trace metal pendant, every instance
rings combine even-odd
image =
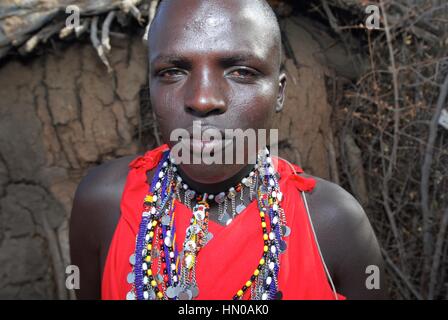
[[[192,200],[194,197],[196,193],[194,193],[196,192],[190,189],[188,189],[185,193],[185,197],[190,200]]]
[[[166,294],[168,298],[172,299],[176,297],[177,296],[177,292],[176,287],[170,286],[169,286],[166,291]]]
[[[194,251],[196,247],[196,243],[192,240],[191,240],[187,241],[187,242],[185,246],[186,250],[190,251]]]
[[[239,204],[236,208],[236,213],[239,214],[247,207],[243,204]]]
[[[190,229],[189,231],[193,234],[198,234],[201,230],[200,226],[196,224],[194,225],[192,225],[188,228]]]
[[[135,274],[133,272],[129,272],[131,273],[128,273],[127,278],[127,282],[130,284],[134,283],[135,279]]]
[[[162,224],[166,226],[170,225],[171,221],[171,219],[168,215],[164,215],[161,220]]]
[[[153,290],[149,290],[149,300],[155,300],[156,298],[155,292]]]
[[[219,193],[219,194],[214,197],[216,198],[214,198],[216,203],[220,204],[224,202],[225,196],[225,194],[226,193],[223,192]]]
[[[192,298],[192,294],[191,290],[187,289],[183,290],[178,294],[179,301],[180,300],[191,300]]]
[[[279,242],[279,248],[281,253],[285,252],[287,248],[287,245],[285,241],[281,240]]]
[[[288,237],[290,235],[291,231],[291,230],[288,226],[284,225],[282,226],[281,227],[281,232],[284,237]]]
[[[274,299],[277,300],[282,300],[283,296],[283,295],[282,291],[277,291],[274,295]]]
[[[156,296],[155,297],[155,292],[152,290],[145,290],[143,293],[143,299],[146,300],[155,300]]]
[[[253,181],[252,177],[248,177],[250,178],[244,178],[242,181],[242,182],[246,187],[250,187],[252,183],[252,179]]]
[[[131,265],[135,265],[135,254],[132,254],[129,259],[129,261]]]
[[[163,283],[163,276],[159,274],[157,274],[155,278],[156,278],[156,282],[159,284]]]
[[[199,288],[196,286],[192,286],[190,289],[192,293],[192,297],[193,299],[197,297],[199,294]]]
[[[131,292],[128,292],[126,296],[126,300],[136,300],[136,297],[134,292],[133,291],[129,291]]]
[[[218,220],[222,223],[228,221],[229,218],[230,220],[230,217],[227,212],[223,212],[222,214],[218,216]]]
[[[205,212],[202,210],[198,210],[194,212],[194,215],[197,220],[202,221],[205,217]]]
[[[208,232],[205,237],[206,243],[205,241],[206,245],[209,241],[211,241],[213,237],[213,234],[210,232]]]

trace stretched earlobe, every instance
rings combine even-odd
[[[278,113],[282,111],[283,109],[285,97],[285,91],[287,80],[286,74],[282,72],[279,77],[279,89],[277,98],[275,111]]]
[[[283,109],[283,105],[281,102],[281,105],[278,101],[275,109],[276,113],[280,113]]]

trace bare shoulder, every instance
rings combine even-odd
[[[128,171],[128,165],[137,155],[111,160],[89,170],[78,186],[74,198],[70,221],[70,250],[72,263],[80,268],[81,276],[81,288],[77,293],[77,297],[83,299],[99,299],[100,295],[101,279],[103,269],[109,246],[120,215],[120,202]]]
[[[306,195],[312,220],[323,256],[337,287],[338,291],[350,298],[361,299],[376,299],[385,298],[385,285],[384,264],[378,242],[366,212],[355,198],[346,190],[334,183],[317,177],[312,177],[317,181],[314,190]],[[366,283],[370,266],[377,267],[379,277],[378,281],[379,289],[367,288]]]
[[[88,170],[86,174],[81,181],[77,190],[77,194],[80,193],[84,193],[85,190],[92,189],[97,187],[102,186],[107,183],[115,183],[121,181],[127,174],[128,170],[128,166],[131,161],[137,157],[137,155],[131,155],[107,161],[100,165],[93,167]]]
[[[321,224],[325,224],[329,226],[342,223],[343,225],[350,224],[356,224],[367,219],[367,215],[362,207],[356,199],[350,193],[340,186],[334,183],[318,177],[313,177],[316,181],[316,185],[312,192],[308,193],[307,198],[310,206],[317,209],[311,213]]]
[[[119,216],[119,205],[128,171],[128,164],[137,156],[133,155],[120,158],[108,161],[96,167],[90,168],[79,184],[75,194],[72,212],[72,221],[76,223],[78,219],[83,221],[81,227],[85,230],[91,230],[91,236],[96,238],[91,241],[99,245],[103,242],[105,233],[109,235],[111,227],[114,229]],[[72,227],[77,227],[79,226],[72,223]]]

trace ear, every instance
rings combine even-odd
[[[281,71],[279,77],[279,89],[276,104],[276,111],[277,113],[282,111],[284,103],[285,97],[285,90],[287,81],[287,77],[285,72]]]

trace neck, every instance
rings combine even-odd
[[[221,192],[227,192],[230,188],[234,187],[239,184],[244,177],[248,176],[250,172],[254,169],[255,164],[247,164],[242,167],[238,172],[229,178],[222,181],[216,182],[205,183],[199,182],[187,176],[181,166],[178,166],[179,174],[182,178],[184,182],[188,184],[189,188],[195,191],[199,194],[205,194],[203,193],[212,194],[218,194]]]

